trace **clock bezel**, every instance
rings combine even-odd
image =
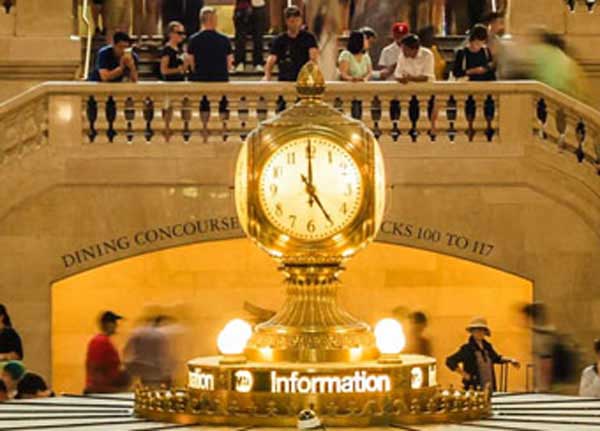
[[[326,256],[343,258],[351,255],[368,244],[375,234],[376,210],[375,147],[377,143],[371,132],[364,127],[357,128],[355,124],[344,125],[335,129],[318,125],[280,125],[271,127],[267,124],[249,135],[246,144],[247,163],[246,168],[246,180],[247,224],[244,228],[250,237],[271,255],[278,257]],[[337,232],[325,238],[316,240],[308,240],[292,237],[271,222],[261,204],[259,186],[264,167],[276,150],[283,145],[295,140],[304,139],[312,135],[317,139],[323,138],[340,147],[352,157],[359,169],[362,187],[360,209],[350,223]]]

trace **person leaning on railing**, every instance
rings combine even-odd
[[[137,82],[138,78],[138,72],[137,65],[139,61],[137,54],[131,50],[131,40],[128,34],[123,32],[116,32],[113,37],[113,43],[100,48],[97,54],[95,66],[88,79],[89,81],[104,82],[122,82],[126,76],[132,82]]]
[[[431,82],[435,80],[435,71],[434,67],[435,63],[434,56],[431,50],[421,46],[420,38],[414,34],[409,34],[402,39],[401,51],[394,71],[394,76],[397,81],[403,84],[411,82]]]
[[[472,29],[469,35],[468,45],[457,52],[453,71],[455,78],[473,81],[491,81],[496,80],[495,70],[496,68],[493,56],[490,50],[487,46],[488,34],[487,27],[482,24],[477,24]]]
[[[349,37],[347,48],[341,52],[338,61],[340,77],[342,81],[361,82],[369,81],[372,71],[371,59],[366,51],[367,49],[366,36],[360,31],[352,31]]]
[[[302,18],[302,14],[299,8],[295,6],[291,6],[285,9],[285,16],[287,31],[277,36],[273,42],[270,53],[265,66],[265,74],[263,80],[270,81],[274,67],[277,63],[279,72],[278,77],[278,81],[296,81],[301,68],[309,61],[318,62],[319,52],[316,37],[311,33],[302,29],[303,22]]]
[[[163,81],[183,81],[185,77],[187,63],[185,59],[183,50],[181,49],[181,45],[185,39],[186,34],[184,26],[180,22],[174,21],[168,24],[167,31],[167,41],[160,54],[160,76]]]

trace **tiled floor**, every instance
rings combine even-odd
[[[120,394],[113,396],[94,397],[66,396],[49,399],[0,403],[0,430],[32,430],[43,429],[104,431],[109,430],[204,430],[209,431],[209,427],[188,427],[150,422],[132,416],[132,395]],[[404,427],[400,426],[394,428],[407,431],[455,431],[459,430],[472,431],[506,430],[515,431],[577,431],[600,430],[600,400],[554,395],[530,394],[499,394],[494,397],[494,416],[486,420],[464,424]]]

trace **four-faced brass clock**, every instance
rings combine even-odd
[[[251,360],[263,360],[266,353],[271,360],[300,361],[372,360],[377,354],[370,328],[340,308],[336,301],[336,291],[340,284],[338,277],[344,261],[369,243],[376,234],[383,214],[384,202],[384,182],[383,161],[376,138],[365,125],[339,112],[320,99],[325,85],[317,68],[311,62],[303,68],[298,82],[299,102],[273,119],[262,124],[249,135],[240,152],[236,169],[236,206],[241,225],[250,238],[279,261],[286,276],[287,299],[281,311],[270,320],[258,326],[244,353]]]
[[[340,113],[311,94],[275,119],[265,123],[249,135],[239,155],[236,171],[236,204],[241,224],[249,236],[272,255],[286,262],[301,262],[305,258],[314,261],[334,262],[350,256],[369,242],[375,235],[383,213],[384,197],[383,163],[378,145],[373,135],[363,124]],[[301,82],[298,89],[301,95],[303,88]],[[309,88],[314,92],[315,86]]]

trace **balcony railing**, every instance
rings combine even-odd
[[[239,144],[259,122],[270,118],[295,103],[296,93],[293,84],[243,82],[220,84],[177,83],[108,84],[52,82],[40,85],[0,106],[0,161],[8,164],[45,145],[52,145],[53,128],[60,122],[70,128],[70,145],[96,149],[148,147],[193,148],[224,143]],[[403,86],[395,83],[376,83],[362,84],[330,83],[325,100],[338,110],[365,122],[379,139],[388,153],[410,157],[424,156],[467,157],[477,156],[496,157],[519,151],[516,145],[531,142],[553,148],[596,170],[600,167],[600,113],[592,108],[538,83],[532,82],[500,82],[481,85],[476,83],[442,83]]]

